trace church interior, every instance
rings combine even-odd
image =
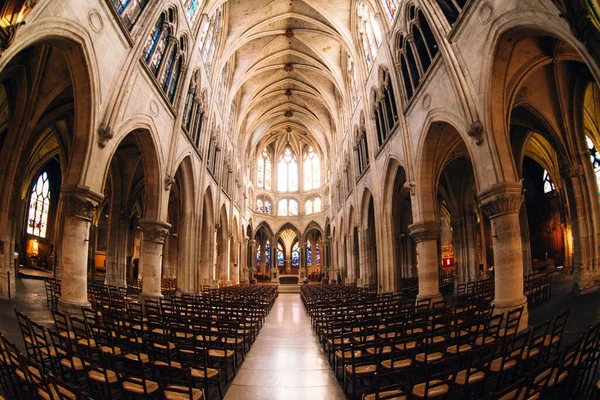
[[[600,0],[0,0],[0,399],[382,399],[600,399]]]

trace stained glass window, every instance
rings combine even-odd
[[[356,69],[351,57],[348,54],[347,65],[347,69],[348,81],[353,108],[354,106],[355,108],[358,103],[359,98],[357,82]]]
[[[293,245],[291,255],[291,265],[294,267],[298,267],[299,265],[299,249],[298,242],[297,242]]]
[[[547,170],[544,170],[543,176],[544,192],[545,193],[549,193],[555,190],[555,188],[554,183],[553,183]]]
[[[296,200],[290,199],[289,202],[289,214],[290,216],[294,216],[298,215],[298,203]]]
[[[304,168],[304,190],[309,190],[318,189],[320,186],[320,161],[319,157],[311,146],[306,152],[304,156],[303,164]]]
[[[256,259],[257,269],[260,265],[261,261],[261,247],[260,244],[257,248]]]
[[[316,264],[319,265],[320,265],[321,261],[320,254],[320,249],[318,244],[319,243],[315,244],[316,252]]]
[[[278,176],[277,189],[281,192],[289,192],[298,190],[298,162],[295,154],[290,147],[286,147],[279,159],[278,168]]]
[[[393,22],[398,12],[398,5],[396,0],[382,0],[384,7],[388,12],[388,18],[389,16],[391,22]]]
[[[50,204],[50,196],[51,196],[49,179],[47,173],[44,172],[39,175],[37,180],[32,189],[31,193],[28,216],[28,220],[27,233],[33,235],[38,236],[43,238],[46,237],[46,233]]]
[[[281,216],[294,216],[298,215],[298,203],[296,200],[292,199],[283,199],[278,202],[278,215]]]
[[[267,197],[263,195],[259,195],[261,196],[257,196],[256,203],[256,211],[262,213],[270,214],[271,212],[271,200]]]
[[[256,203],[256,211],[261,212],[261,213],[265,211],[264,210],[263,201],[261,197],[258,197]]]
[[[586,143],[588,148],[590,152],[590,159],[592,163],[596,177],[598,189],[598,193],[600,196],[600,155],[594,144],[590,138],[586,136]]]
[[[288,200],[286,199],[284,200],[280,200],[278,204],[278,215],[281,216],[287,216],[288,214]]]
[[[132,29],[138,18],[141,13],[148,3],[148,0],[113,0],[112,2],[115,8],[120,15],[122,20],[128,29]]]
[[[311,244],[309,240],[307,240],[306,245],[306,249],[307,265],[312,265],[312,253]]]
[[[270,265],[270,258],[271,254],[270,241],[267,240],[265,246],[265,261],[266,265]]]
[[[192,24],[193,24],[195,20],[199,10],[203,2],[203,0],[186,0],[184,7],[185,13],[187,18],[191,25]]]
[[[284,256],[283,247],[281,243],[278,243],[277,252],[277,262],[278,266],[283,266],[284,264]]]
[[[206,73],[209,74],[211,69],[219,39],[219,35],[221,30],[222,16],[222,7],[216,10],[211,19],[209,27],[207,33],[203,36],[205,39],[203,44],[202,57],[205,67]]]
[[[271,157],[266,147],[258,158],[257,167],[257,186],[267,190],[271,190],[272,161]]]
[[[271,200],[267,198],[264,203],[265,203],[264,205],[265,213],[270,214],[271,212]]]
[[[305,211],[307,215],[309,214],[321,212],[322,210],[321,203],[321,199],[318,195],[307,200],[305,204]]]
[[[144,48],[145,60],[153,74],[156,76],[160,68],[171,34],[171,30],[168,24],[164,30],[165,23],[164,14],[162,14],[154,27],[152,32],[149,37]]]
[[[379,47],[382,41],[382,33],[381,28],[372,10],[364,3],[360,2],[358,6],[358,18],[359,24],[358,31],[361,38],[365,58],[369,71],[371,70],[375,58],[378,52]]]

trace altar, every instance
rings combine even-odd
[[[299,282],[299,276],[297,275],[280,275],[279,278],[279,283],[282,284],[290,284],[297,285]]]

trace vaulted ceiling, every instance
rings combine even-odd
[[[340,127],[340,105],[346,103],[345,68],[347,53],[356,59],[351,37],[350,25],[353,0],[234,0],[227,2],[225,10],[227,33],[218,68],[223,68],[227,62],[232,74],[228,101],[237,101],[238,116],[233,128],[243,136],[242,149],[248,156],[291,130],[297,141],[308,143],[320,149],[326,158]],[[208,5],[211,10],[223,1]]]

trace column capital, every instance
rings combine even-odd
[[[565,180],[570,180],[578,177],[583,176],[584,172],[583,167],[581,164],[571,164],[563,166],[560,170],[561,174]]]
[[[431,220],[429,221],[422,221],[414,223],[408,226],[411,235],[416,242],[422,242],[430,240],[436,240],[439,238],[441,231],[441,222],[438,220]]]
[[[504,215],[514,213],[518,213],[521,207],[524,198],[523,195],[523,188],[521,182],[503,182],[491,186],[478,194],[481,210],[491,219]]]
[[[155,220],[143,219],[139,221],[140,229],[144,235],[144,241],[148,241],[163,244],[167,235],[168,235],[171,224],[161,221]]]
[[[63,212],[65,216],[71,216],[88,221],[92,221],[96,208],[103,198],[103,196],[91,191],[89,187],[76,185],[78,186],[65,187],[61,191],[61,195],[63,202]]]

